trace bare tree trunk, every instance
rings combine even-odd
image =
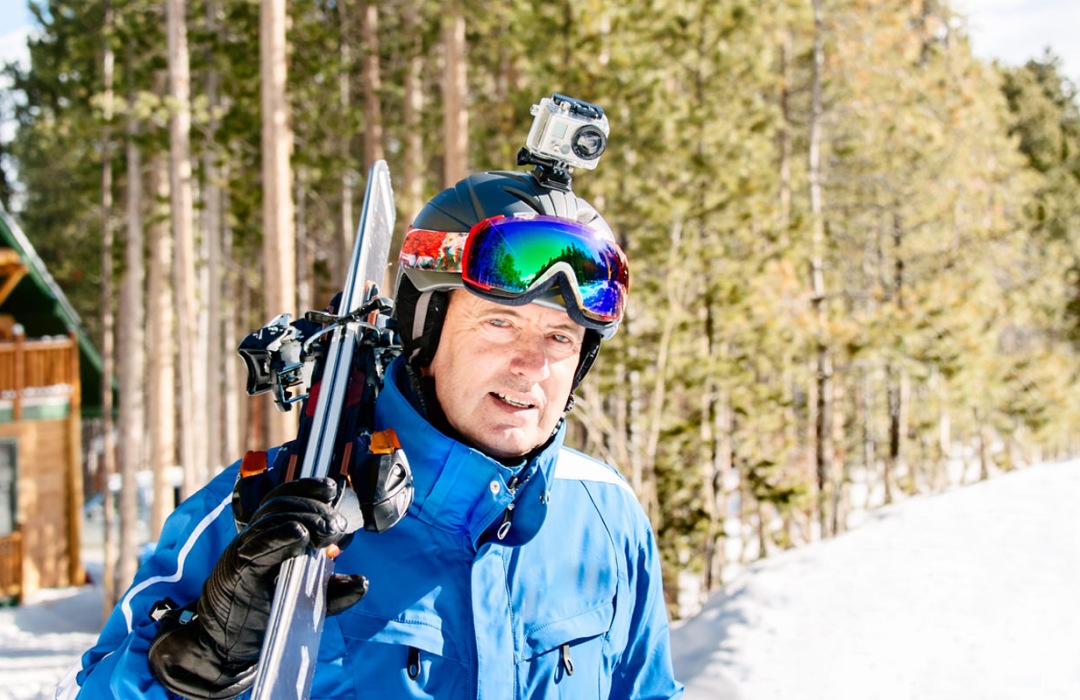
[[[833,458],[832,428],[833,376],[832,354],[826,337],[828,320],[824,271],[825,239],[824,212],[821,178],[822,102],[824,61],[823,13],[821,0],[813,0],[815,29],[814,34],[812,87],[812,110],[809,127],[808,179],[810,191],[812,237],[811,272],[812,296],[817,322],[817,344],[815,362],[816,379],[815,444],[815,459],[818,493],[818,518],[821,538],[829,536],[829,517],[827,512],[832,488]]]
[[[224,452],[230,460],[240,458],[243,450],[241,438],[244,423],[241,393],[240,361],[234,352],[227,352],[228,356],[223,363],[224,385],[223,418],[226,428],[224,439]],[[232,231],[227,224],[223,228],[222,252],[226,303],[224,307],[223,329],[227,351],[231,351],[238,346],[239,341],[247,330],[239,328],[243,307],[241,296],[241,287],[232,259]],[[223,211],[228,209],[227,193],[222,201]]]
[[[223,205],[222,183],[216,139],[220,124],[218,113],[221,101],[219,91],[220,77],[212,61],[208,61],[209,68],[205,75],[205,89],[210,112],[207,145],[203,153],[204,193],[204,229],[205,262],[202,286],[206,293],[205,376],[207,376],[204,414],[207,418],[206,442],[207,464],[210,468],[222,467],[226,460],[223,451],[223,432],[229,428],[222,419],[223,351],[222,323],[223,259],[222,253]],[[207,32],[213,35],[219,32],[217,16],[219,10],[217,0],[208,0],[206,7]]]
[[[977,409],[975,411],[975,420],[979,445],[978,449],[979,465],[979,481],[986,481],[989,477],[989,468],[991,460],[989,449],[989,431],[987,426],[985,417],[982,412]]]
[[[702,451],[699,461],[699,488],[705,524],[705,532],[702,540],[701,551],[703,566],[700,604],[704,602],[714,583],[719,581],[719,570],[722,566],[723,546],[719,535],[721,528],[722,491],[717,490],[718,477],[717,470],[719,465],[716,450],[719,446],[717,436],[719,407],[717,403],[720,393],[714,377],[706,378],[699,395],[701,418],[699,426],[699,439]],[[700,357],[713,358],[713,341],[710,331],[713,319],[707,292],[701,312],[704,318],[703,329],[698,340]]]
[[[901,457],[901,402],[898,372],[892,363],[886,365],[886,379],[887,385],[886,394],[889,416],[888,454],[884,462],[883,476],[884,498],[884,504],[891,504],[894,499],[893,490],[898,464]]]
[[[332,260],[334,284],[340,286],[344,285],[353,242],[354,228],[357,224],[354,220],[353,203],[357,181],[357,172],[347,161],[341,179],[342,183],[340,219],[338,223],[337,239],[338,253]],[[341,35],[339,52],[342,68],[339,78],[339,103],[342,114],[349,114],[352,105],[351,70],[353,64],[350,5],[346,3],[337,3]],[[350,154],[352,133],[339,133],[339,151],[344,154]]]
[[[834,535],[841,533],[846,529],[847,515],[850,506],[849,493],[850,472],[849,461],[845,457],[845,449],[835,447],[846,445],[845,432],[845,419],[844,408],[847,385],[843,381],[833,380],[832,416],[830,422],[832,432],[831,443],[834,447],[832,454],[834,482],[831,494],[830,532]]]
[[[904,445],[907,428],[907,418],[909,399],[908,379],[903,368],[891,364],[887,368],[890,429],[889,445],[890,443],[889,460],[893,469],[893,478],[904,466],[905,451]],[[893,248],[894,260],[890,298],[899,310],[904,310],[905,306],[904,285],[905,263],[902,246],[904,230],[901,215],[894,210],[892,220]],[[916,475],[910,471],[909,476],[912,488],[916,488]],[[891,495],[886,484],[887,502],[891,502]],[[901,206],[898,201],[895,206]]]
[[[791,216],[791,201],[792,197],[791,184],[792,143],[791,128],[794,119],[791,110],[791,89],[789,76],[792,48],[792,37],[790,28],[786,26],[781,29],[780,46],[780,106],[782,117],[777,131],[778,177],[778,190],[779,214],[778,227],[782,236],[786,238]]]
[[[757,546],[758,550],[757,559],[765,559],[768,555],[767,518],[765,511],[765,502],[754,498],[754,505],[756,526]]]
[[[364,2],[361,33],[364,50],[362,65],[362,86],[365,123],[364,136],[364,170],[366,174],[375,162],[385,158],[383,143],[383,128],[380,103],[381,78],[379,62],[378,17],[378,3],[371,0]]]
[[[794,62],[792,43],[792,30],[785,17],[778,28],[779,74],[780,85],[779,103],[781,115],[776,138],[778,182],[778,214],[777,225],[782,247],[787,247],[790,235],[793,190],[792,181],[792,170],[794,146],[793,131],[797,122],[792,105],[792,98],[797,89],[793,87],[792,66]],[[784,411],[789,417],[782,431],[788,435],[777,436],[782,441],[789,440],[800,447],[800,469],[804,466],[803,447],[812,441],[803,412],[796,408],[797,403],[793,401]],[[792,386],[791,393],[801,393],[804,389],[794,387],[795,382],[788,380],[784,383]]]
[[[265,449],[269,443],[266,433],[266,425],[265,414],[270,402],[245,400],[242,407],[243,447],[241,451]],[[239,286],[237,295],[242,304],[239,318],[248,319],[253,317],[255,309],[259,306],[254,292],[248,284],[242,282]],[[251,328],[243,327],[237,337],[243,336]]]
[[[704,414],[711,424],[709,450],[711,463],[706,471],[703,485],[706,508],[709,519],[709,529],[704,560],[704,591],[710,593],[720,588],[723,583],[723,570],[726,564],[725,544],[727,536],[725,526],[728,504],[726,485],[732,469],[732,450],[733,414],[728,394],[720,389],[715,381],[710,381],[710,390],[704,395],[708,408]]]
[[[287,63],[286,27],[287,19],[285,0],[262,0],[260,16],[260,40],[263,176],[264,275],[267,317],[296,312],[296,259],[292,178],[290,160],[293,144],[286,89]],[[296,437],[296,411],[286,413],[271,409],[268,417],[267,438],[270,443],[279,444]]]
[[[755,514],[760,507],[760,505],[754,496],[748,479],[740,479],[739,486],[740,496],[738,500],[739,506],[739,563],[744,564],[748,562],[751,551],[751,540],[758,535],[757,528],[750,527],[751,523],[761,521]]]
[[[101,211],[102,241],[101,273],[102,361],[102,397],[103,451],[102,462],[103,484],[104,556],[103,581],[103,615],[107,617],[111,612],[118,598],[115,567],[116,557],[113,540],[113,499],[110,487],[111,476],[116,472],[116,458],[114,441],[113,400],[114,353],[113,266],[112,189],[113,185],[111,120],[113,116],[113,87],[115,55],[107,41],[112,35],[113,12],[111,3],[106,2],[104,10],[103,85],[103,117],[106,125],[102,140],[102,188]]]
[[[658,455],[662,421],[667,398],[667,388],[666,375],[670,349],[678,320],[676,309],[672,308],[665,316],[655,362],[655,375],[651,399],[645,448],[644,452],[642,482],[640,495],[644,507],[652,520],[656,523],[659,513],[659,506],[655,470]],[[670,232],[671,240],[671,248],[665,270],[674,271],[682,251],[682,221],[677,219],[673,224]],[[669,275],[667,299],[675,306],[679,297],[675,287],[683,283],[675,275]]]
[[[174,490],[169,471],[176,463],[176,396],[174,314],[173,290],[170,281],[173,260],[168,227],[163,216],[153,216],[149,231],[149,243],[150,253],[147,327],[149,356],[148,367],[148,401],[150,452],[150,461],[154,487],[154,496],[151,513],[150,536],[156,539],[175,504]],[[149,171],[151,193],[155,202],[164,202],[169,196],[169,177],[167,165],[162,157],[156,153],[150,156]]]
[[[612,428],[606,449],[612,456],[611,461],[627,473],[629,481],[636,490],[641,481],[640,469],[635,469],[637,462],[631,458],[630,439],[631,434],[630,417],[630,399],[629,390],[630,386],[629,371],[625,361],[619,358],[614,369],[614,385],[608,396],[601,398],[598,403],[602,406],[606,403],[610,408]]]
[[[138,566],[138,489],[136,475],[142,465],[145,418],[143,394],[145,382],[145,348],[143,294],[145,275],[143,223],[141,209],[143,199],[141,155],[136,142],[138,128],[134,118],[129,118],[126,143],[127,184],[125,272],[120,291],[119,316],[120,424],[120,473],[122,478],[120,496],[120,541],[117,571],[118,590],[131,584]]]
[[[947,486],[948,476],[947,470],[952,453],[952,439],[951,418],[945,393],[944,382],[937,371],[933,372],[930,383],[935,396],[938,415],[938,455],[935,461],[934,475],[932,481],[933,488],[935,492],[943,490]]]
[[[444,99],[444,142],[443,183],[447,188],[466,176],[468,169],[467,151],[468,141],[468,116],[466,108],[466,69],[465,20],[461,9],[455,5],[443,18],[442,33],[445,56],[444,63],[443,95]]]
[[[720,586],[724,561],[724,539],[723,524],[726,507],[725,481],[726,465],[730,459],[731,427],[726,403],[728,396],[721,389],[715,376],[709,375],[701,388],[701,443],[704,449],[701,458],[700,496],[707,524],[703,545],[704,568],[700,602],[704,604],[706,595]],[[725,350],[717,340],[716,306],[711,279],[712,269],[706,268],[703,295],[700,301],[701,336],[699,349],[704,358],[718,358]],[[696,104],[705,105],[711,99],[703,68],[713,48],[704,28],[708,23],[709,3],[699,3],[697,46],[699,68],[694,71],[694,94]],[[698,218],[693,228],[693,242],[686,247],[702,250],[709,246],[707,224]],[[708,146],[706,142],[706,126],[703,121],[696,128],[695,156],[702,162],[708,162]],[[695,209],[700,213],[708,210],[706,184],[699,183],[697,187]],[[678,248],[678,242],[674,241],[673,248]],[[676,270],[672,265],[669,274]]]
[[[647,503],[647,491],[651,486],[650,476],[645,455],[645,437],[647,430],[645,390],[642,372],[637,369],[631,369],[629,374],[628,390],[629,394],[628,409],[628,423],[629,427],[628,442],[630,454],[631,473],[634,477],[633,486],[642,503]]]
[[[315,288],[314,271],[314,246],[308,234],[308,228],[306,202],[307,195],[306,178],[306,170],[302,167],[297,170],[295,181],[295,232],[295,242],[297,254],[296,278],[297,282],[297,308],[302,312],[309,309],[314,309]]]
[[[861,433],[861,451],[867,485],[867,493],[863,508],[868,510],[871,506],[871,488],[869,488],[871,475],[875,473],[876,453],[876,442],[872,419],[873,415],[873,398],[870,373],[868,369],[863,368],[859,375],[859,392],[857,406],[857,410]]]
[[[404,216],[398,217],[399,223],[392,242],[391,255],[394,264],[387,273],[396,276],[396,253],[400,250],[407,227],[422,205],[424,165],[423,152],[423,134],[421,122],[424,107],[422,37],[419,28],[421,23],[418,9],[414,3],[404,9],[404,36],[409,37],[408,60],[404,81],[403,119],[405,128],[405,141],[402,184],[398,201]]]
[[[168,59],[170,82],[169,93],[174,105],[170,121],[170,182],[171,216],[175,249],[174,264],[177,315],[178,377],[180,400],[180,459],[184,474],[183,492],[185,497],[195,491],[204,480],[205,461],[199,461],[199,446],[205,444],[205,423],[200,419],[206,414],[197,403],[197,383],[206,381],[206,376],[197,377],[198,327],[192,173],[190,150],[190,66],[186,26],[186,0],[166,0]]]

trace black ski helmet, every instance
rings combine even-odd
[[[497,216],[530,215],[539,214],[558,217],[586,225],[614,242],[610,227],[593,207],[571,191],[543,186],[531,172],[491,171],[471,175],[441,192],[423,206],[413,221],[410,230],[468,233],[475,224]],[[449,300],[449,291],[465,288],[460,273],[431,271],[408,265],[404,258],[399,263],[395,297],[395,316],[407,361],[416,367],[426,367],[434,358]],[[598,353],[601,341],[614,335],[620,322],[616,320],[597,328],[586,328],[574,384],[575,388],[585,377]],[[556,285],[535,302],[565,311],[567,305]]]

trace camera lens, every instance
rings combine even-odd
[[[606,136],[599,128],[593,125],[587,125],[578,130],[574,135],[571,142],[571,147],[575,155],[584,160],[594,160],[600,157],[606,148]]]

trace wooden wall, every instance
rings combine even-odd
[[[83,584],[80,574],[78,543],[72,546],[73,518],[79,514],[70,507],[71,456],[78,453],[78,445],[71,445],[73,433],[68,419],[58,420],[24,421],[0,424],[0,438],[16,438],[18,445],[18,495],[17,518],[21,525],[23,558],[22,569],[22,596],[30,595],[41,588],[58,587]]]

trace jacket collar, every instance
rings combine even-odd
[[[565,434],[565,424],[561,426],[549,445],[520,468],[511,468],[464,444],[445,435],[429,423],[407,399],[400,386],[407,380],[403,358],[397,358],[387,370],[387,379],[376,403],[375,422],[377,430],[394,428],[412,470],[414,482],[414,499],[410,514],[434,527],[467,537],[474,548],[487,540],[506,545],[517,546],[531,540],[544,522],[556,462]],[[512,502],[511,524],[500,541],[496,533]],[[515,494],[510,491],[511,481],[517,473],[519,485]]]

